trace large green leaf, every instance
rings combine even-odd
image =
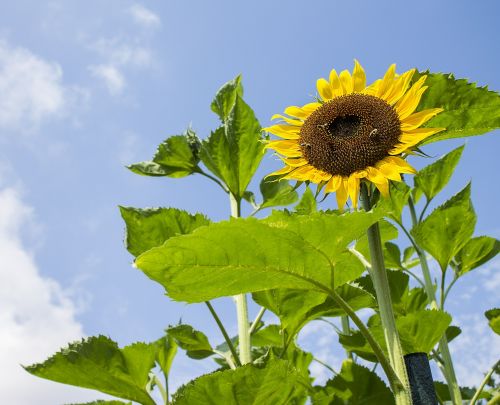
[[[260,184],[260,190],[263,197],[263,201],[259,208],[262,209],[272,207],[290,205],[298,200],[298,195],[294,188],[289,183],[287,180],[278,180],[272,177],[265,177]]]
[[[427,218],[412,229],[411,232],[417,244],[432,255],[437,261],[444,272],[451,260],[463,247],[469,240],[473,234],[476,221],[476,215],[473,209],[470,199],[470,182],[466,187],[441,206],[435,209]]]
[[[117,400],[98,400],[90,402],[75,404],[66,404],[69,405],[133,405],[132,402],[125,402]]]
[[[221,371],[199,377],[181,388],[175,393],[172,401],[172,405],[236,405],[269,404],[278,405],[299,404],[303,403],[306,397],[306,391],[310,385],[308,379],[287,361],[281,360],[269,360],[264,367],[258,367],[250,364],[231,370]]]
[[[367,368],[356,363],[351,360],[344,360],[341,371],[333,379],[328,381],[324,387],[317,387],[316,392],[312,398],[312,405],[389,405],[394,404],[394,398],[392,392],[384,383],[377,374],[371,371]]]
[[[500,252],[500,241],[494,238],[486,236],[478,236],[470,239],[457,254],[454,258],[453,265],[458,275],[462,275],[480,266],[495,257]]]
[[[156,405],[146,390],[150,370],[154,367],[156,352],[155,345],[140,343],[133,344],[120,349],[115,342],[104,336],[89,338],[80,342],[72,343],[66,348],[57,353],[44,362],[26,367],[27,371],[36,376],[58,382],[96,390],[118,397],[134,401],[146,405]]]
[[[238,75],[237,77],[230,81],[224,84],[218,91],[214,99],[211,104],[211,108],[219,117],[223,123],[227,119],[230,112],[234,105],[237,96],[243,97],[243,88],[241,82],[241,75]]]
[[[423,74],[427,74],[425,85],[429,87],[424,94],[417,109],[419,111],[430,108],[442,107],[444,110],[424,126],[428,127],[442,127],[447,129],[424,140],[421,145],[446,139],[479,135],[500,127],[500,97],[498,93],[489,90],[485,87],[478,87],[464,79],[455,79],[452,74],[432,73],[425,72],[414,75],[415,81]]]
[[[282,329],[284,330],[288,338],[293,338],[305,324],[315,319],[322,317],[333,317],[345,315],[345,313],[332,298],[319,292],[302,290],[288,289],[274,289],[276,290],[261,291],[253,294],[254,300],[260,305],[268,309],[274,313],[279,317]],[[336,288],[336,292],[355,310],[374,307],[375,303],[373,295],[361,289],[347,284]]]
[[[278,288],[312,289],[318,291],[327,292],[360,276],[364,269],[359,260],[346,249],[348,244],[365,232],[368,227],[380,218],[381,213],[365,212],[347,213],[343,215],[319,213],[307,216],[276,212],[263,222],[253,218],[243,219],[234,219],[199,228],[190,234],[171,238],[162,245],[145,252],[136,259],[136,265],[149,277],[163,285],[171,298],[191,302],[200,302],[218,297]]]
[[[141,209],[137,208],[120,206],[120,212],[126,224],[126,236],[125,241],[127,249],[132,255],[136,256],[154,247],[159,246],[172,236],[191,233],[195,229],[201,226],[207,225],[211,222],[203,214],[190,214],[185,211],[173,208],[155,208]]]
[[[489,310],[485,312],[485,315],[489,322],[489,324],[491,328],[495,333],[500,335],[500,310],[499,308],[495,308]]]
[[[396,317],[396,325],[404,354],[417,353],[421,352],[425,353],[429,353],[445,333],[451,321],[451,316],[443,311],[433,310],[418,310],[420,311],[410,312],[405,315]],[[369,361],[377,361],[372,349],[368,344],[363,336],[358,330],[349,335],[343,334],[339,334],[339,342],[343,345],[345,349],[352,352]],[[369,321],[369,330],[380,345],[386,351],[386,346],[383,329],[378,315],[376,315]]]
[[[213,132],[208,139],[203,141],[200,152],[200,157],[207,168],[224,182],[232,194],[241,199],[264,154],[264,145],[261,141],[261,127],[254,114],[253,110],[237,95],[233,106],[223,125]]]
[[[195,133],[189,128],[185,134],[172,136],[168,138],[158,146],[158,148],[152,161],[141,162],[127,166],[133,172],[141,175],[154,176],[166,176],[176,178],[183,177],[201,171],[198,165],[199,159],[198,153],[200,146],[200,142]]]
[[[425,195],[428,201],[432,200],[446,185],[450,179],[453,172],[460,159],[464,146],[461,146],[445,155],[433,163],[420,170],[414,177],[415,186],[421,190]]]
[[[167,334],[173,338],[182,349],[186,350],[186,354],[193,359],[202,359],[210,356],[214,354],[213,349],[204,333],[196,330],[189,325],[182,324],[167,329]]]

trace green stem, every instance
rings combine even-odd
[[[266,312],[266,308],[265,307],[261,307],[261,308],[259,311],[259,312],[254,320],[251,325],[249,330],[249,334],[252,335],[255,331],[265,312]]]
[[[229,193],[229,191],[227,187],[221,182],[216,178],[207,173],[200,169],[198,170],[195,171],[195,172],[213,181],[217,184],[227,193]]]
[[[168,404],[168,396],[167,392],[165,388],[157,376],[153,373],[151,373],[152,379],[157,387],[158,387],[160,393],[162,397],[163,401],[164,404]]]
[[[335,375],[339,374],[330,366],[321,360],[315,357],[313,357],[313,361],[315,361],[320,364],[322,365],[330,371]]]
[[[491,377],[494,372],[495,372],[496,368],[500,366],[500,360],[498,361],[497,361],[486,375],[485,377],[476,391],[472,399],[471,400],[470,405],[474,405],[475,403],[478,399],[485,386]]]
[[[233,297],[236,303],[238,330],[239,339],[240,361],[242,365],[252,362],[251,355],[251,346],[249,329],[248,312],[247,298],[246,294],[240,294]],[[241,199],[237,198],[231,193],[229,193],[231,210],[231,216],[237,218],[241,217]]]
[[[397,405],[404,404],[412,404],[411,391],[400,341],[395,322],[389,286],[384,260],[379,227],[378,222],[367,229],[367,234],[372,265],[368,270],[372,280],[376,294],[382,324],[390,362],[403,387],[394,391],[395,401]],[[367,212],[371,210],[371,203],[367,185],[363,182],[361,185],[361,200],[364,208]]]
[[[360,332],[369,344],[382,367],[388,379],[392,389],[395,393],[401,391],[403,387],[402,383],[382,349],[371,333],[361,319],[357,315],[352,307],[334,290],[329,290],[328,292],[331,298],[335,300],[338,305],[344,310],[358,328]],[[411,402],[399,402],[402,404],[411,404]]]
[[[205,303],[217,324],[232,355],[236,364],[239,366],[241,365],[236,351],[229,336],[226,331],[224,326],[221,321],[213,307],[209,301],[206,301]]]
[[[443,335],[439,342],[439,349],[443,363],[443,374],[448,386],[452,400],[454,405],[462,405],[462,397],[456,376],[447,339],[445,335]],[[431,309],[438,309],[438,305],[435,293],[434,284],[432,280],[430,271],[426,256],[422,249],[415,244],[415,248],[420,260],[421,267],[424,278],[426,292]],[[414,228],[418,223],[415,206],[412,198],[410,195],[408,203]]]
[[[350,331],[349,319],[347,316],[343,315],[342,317],[341,315],[341,320],[342,330],[343,334],[348,335],[350,335],[351,329]],[[352,352],[350,350],[346,350],[348,358],[352,360],[353,358]]]

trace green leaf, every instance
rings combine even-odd
[[[465,146],[461,146],[442,157],[433,163],[420,170],[414,177],[415,186],[423,191],[428,201],[432,200],[446,185],[449,181],[454,170],[459,161]]]
[[[386,220],[381,220],[379,223],[380,234],[381,236],[381,240],[384,245],[383,254],[384,252],[384,258],[387,268],[394,268],[394,254],[397,254],[392,246],[387,246],[388,241],[398,238],[398,232],[397,228]],[[363,255],[368,262],[372,261],[371,260],[367,235],[365,234],[359,238],[355,245],[355,249]],[[395,268],[399,269],[401,267],[395,267]]]
[[[500,241],[494,238],[486,236],[482,236],[476,237],[470,239],[457,254],[454,259],[454,266],[458,275],[462,275],[480,266],[495,257],[500,252]]]
[[[168,138],[160,144],[152,161],[141,162],[127,166],[133,172],[141,175],[152,176],[166,176],[176,178],[180,178],[200,171],[198,164],[199,160],[198,153],[200,145],[200,141],[192,130],[188,129],[185,134],[172,136]]]
[[[210,356],[214,354],[213,349],[204,333],[196,330],[189,325],[178,325],[178,326],[167,328],[167,334],[173,338],[179,346],[186,351],[187,356],[194,359],[202,359]]]
[[[317,211],[317,203],[312,190],[307,186],[299,202],[295,207],[295,212],[299,214],[305,215],[310,214]]]
[[[461,330],[459,327],[452,325],[450,325],[447,329],[445,335],[448,342],[449,343],[450,342],[461,334]]]
[[[414,82],[423,74],[427,74],[425,85],[429,87],[424,94],[418,106],[417,111],[432,108],[441,107],[445,110],[439,114],[424,126],[428,127],[442,127],[447,129],[424,140],[421,145],[427,144],[446,139],[464,137],[482,134],[500,127],[500,97],[497,92],[490,91],[485,87],[478,87],[464,79],[456,79],[450,74],[422,72],[414,75]]]
[[[380,219],[381,213],[354,212],[341,215],[319,213],[307,216],[277,211],[263,222],[254,218],[236,219],[199,228],[190,234],[171,238],[162,245],[145,252],[136,259],[136,266],[146,273],[149,277],[163,285],[171,298],[191,302],[200,302],[218,297],[277,288],[290,288],[307,289],[326,292],[335,287],[346,283],[360,276],[364,268],[357,258],[347,250],[348,244],[362,235],[371,224]]]
[[[224,84],[218,91],[214,99],[211,104],[211,108],[219,117],[224,123],[234,105],[237,96],[243,97],[243,88],[241,82],[241,75],[238,75],[237,77],[230,81]]]
[[[98,400],[90,402],[75,404],[66,404],[69,405],[133,405],[132,402],[125,402],[117,400]]]
[[[447,384],[439,381],[434,381],[434,385],[438,399],[442,402],[450,401],[451,402],[452,400],[450,396],[450,391]],[[468,400],[472,399],[476,391],[477,390],[472,388],[466,387],[459,387],[461,394],[463,400]],[[483,398],[488,399],[492,396],[485,389],[480,394],[478,400]],[[489,405],[493,405],[493,403],[488,403]]]
[[[412,229],[411,232],[417,244],[432,255],[436,259],[440,266],[442,271],[445,271],[452,258],[460,251],[469,240],[473,234],[476,221],[476,215],[473,209],[470,199],[470,182],[466,187],[441,206],[435,209],[427,218]]]
[[[485,315],[489,322],[489,324],[491,328],[495,333],[500,335],[500,308],[495,308],[489,310],[485,312]]]
[[[270,404],[277,405],[300,404],[305,400],[306,394],[305,390],[310,385],[308,380],[288,362],[283,360],[271,360],[263,367],[258,367],[250,364],[231,370],[221,371],[199,377],[179,389],[174,395],[171,405],[233,405]]]
[[[120,212],[126,224],[126,236],[125,241],[127,250],[133,255],[136,256],[154,247],[162,245],[166,240],[176,235],[191,233],[195,229],[201,226],[209,225],[210,221],[202,214],[196,214],[192,215],[185,211],[173,208],[155,208],[141,209],[137,208],[120,206]]]
[[[167,334],[165,336],[157,340],[155,343],[157,347],[156,357],[156,361],[162,370],[165,376],[168,377],[173,361],[177,352],[177,344],[171,335]]]
[[[348,404],[355,405],[386,405],[395,404],[392,392],[384,383],[377,374],[371,371],[367,368],[356,363],[351,360],[344,360],[340,373],[326,383],[325,387],[317,388],[317,392],[312,396],[312,405]]]
[[[403,210],[408,200],[411,191],[410,187],[403,182],[399,182],[392,181],[390,184],[390,195],[388,198],[380,197],[379,201],[377,202],[377,206],[386,211],[394,218],[400,222]]]
[[[96,390],[114,396],[138,402],[145,405],[156,405],[146,390],[149,372],[154,366],[156,350],[155,346],[143,343],[136,343],[120,349],[115,342],[104,336],[89,338],[80,342],[73,343],[51,357],[43,363],[32,365],[24,368],[30,373],[39,377],[62,383]]]
[[[261,347],[270,346],[283,347],[283,337],[279,325],[272,324],[265,327],[252,334],[251,340],[252,346]]]
[[[298,200],[298,195],[294,188],[289,183],[287,180],[278,180],[272,177],[265,177],[260,184],[260,190],[263,197],[263,201],[259,208],[261,209],[265,208],[290,205]]]
[[[396,317],[396,325],[404,354],[417,353],[429,353],[445,333],[451,321],[451,316],[443,311],[433,310],[418,310],[420,311],[410,312],[405,315]],[[375,362],[377,360],[372,350],[361,333],[357,331],[349,335],[339,334],[339,342],[343,345],[345,349],[352,352],[369,361]],[[376,315],[369,321],[369,329],[375,339],[386,352],[386,346],[383,329],[378,315]]]
[[[241,199],[264,154],[264,145],[261,141],[261,127],[254,114],[253,110],[242,100],[240,96],[236,96],[234,104],[223,126],[212,132],[209,138],[203,141],[200,152],[200,158],[209,170],[222,180],[234,196]]]
[[[263,306],[271,311],[279,317],[282,329],[284,329],[289,339],[293,338],[308,322],[321,317],[336,317],[346,314],[335,301],[325,294],[314,291],[287,289],[277,289],[253,293],[253,298],[259,305]],[[375,300],[374,296],[360,288],[347,284],[345,284],[335,289],[336,291],[355,311],[363,308],[371,308],[375,306]]]

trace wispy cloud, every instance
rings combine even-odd
[[[37,404],[44,405],[73,401],[80,402],[95,398],[95,393],[54,383],[31,376],[21,368],[20,364],[26,365],[43,360],[68,342],[81,338],[83,334],[82,326],[76,319],[76,306],[67,293],[56,281],[42,276],[28,248],[24,245],[21,232],[33,225],[32,210],[21,199],[18,190],[11,187],[0,189],[0,255],[2,262],[0,269],[0,342],[0,391],[2,395],[2,402],[23,405]]]
[[[4,41],[0,40],[0,128],[30,129],[37,126],[43,121],[55,117],[60,116],[66,104],[67,91],[62,81],[63,71],[59,64],[44,60],[26,49],[11,46]]]
[[[157,28],[161,26],[161,21],[158,15],[153,12],[144,6],[140,4],[135,4],[129,8],[128,11],[131,16],[136,23],[147,28]]]
[[[104,64],[102,65],[93,65],[89,66],[89,70],[93,76],[102,80],[105,84],[109,92],[113,95],[117,95],[121,94],[124,89],[126,84],[125,79],[122,73],[115,66],[108,64]]]

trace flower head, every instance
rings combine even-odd
[[[410,153],[413,148],[424,139],[445,129],[443,128],[420,128],[423,124],[442,111],[441,107],[415,112],[422,95],[427,87],[423,85],[427,76],[423,76],[410,86],[415,70],[410,70],[400,75],[396,74],[394,63],[390,66],[383,78],[366,87],[366,73],[356,60],[353,72],[345,70],[339,74],[332,69],[328,80],[321,78],[317,81],[318,101],[300,107],[294,106],[287,107],[284,112],[287,116],[276,114],[271,119],[281,119],[280,123],[264,129],[283,139],[269,141],[266,146],[281,155],[286,166],[270,175],[278,175],[282,178],[313,182],[325,186],[325,193],[336,192],[339,208],[343,208],[349,197],[356,208],[359,194],[360,183],[363,179],[373,183],[385,197],[389,192],[389,180],[401,181],[401,173],[416,173],[415,169],[404,160],[402,155]]]

